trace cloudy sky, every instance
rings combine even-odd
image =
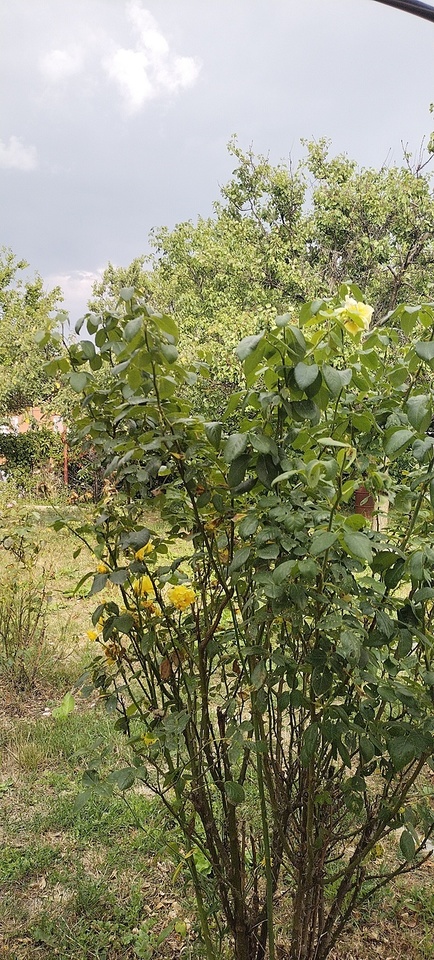
[[[402,142],[415,152],[434,126],[428,105],[434,100],[434,25],[370,0],[0,0],[0,184],[1,223],[0,241],[42,274],[48,287],[60,282],[73,321],[85,308],[92,284],[107,262],[124,265],[147,249],[150,228],[208,215],[234,165],[226,150],[227,142],[235,132],[242,147],[269,154],[272,161],[301,157],[300,138],[330,137],[335,152],[346,152],[363,166],[402,161]]]

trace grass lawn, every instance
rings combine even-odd
[[[95,562],[83,552],[75,558],[76,541],[66,530],[55,534],[48,524],[53,512],[44,508],[30,510],[20,505],[3,509],[2,525],[25,530],[28,544],[36,540],[41,548],[27,572],[7,549],[0,549],[4,583],[12,581],[18,590],[20,577],[45,584],[47,593],[46,616],[47,632],[32,686],[18,691],[4,665],[0,675],[0,960],[28,960],[60,958],[115,960],[200,957],[191,889],[169,846],[177,843],[176,827],[158,800],[144,792],[128,792],[128,807],[121,797],[95,797],[77,813],[74,808],[83,773],[98,743],[106,747],[109,761],[128,763],[124,737],[113,732],[113,719],[104,713],[93,696],[85,701],[76,695],[76,709],[63,719],[52,712],[83,671],[93,649],[86,636],[95,600],[74,594],[74,585]],[[434,864],[428,862],[418,873],[406,876],[358,915],[332,960],[367,960],[371,958],[422,960],[434,959]],[[285,959],[285,917],[281,914],[280,960]]]

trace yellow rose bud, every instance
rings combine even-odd
[[[147,544],[137,551],[134,556],[136,560],[140,562],[154,550],[154,545],[152,540],[149,540]]]
[[[97,566],[97,573],[100,574],[105,574],[109,572],[109,568],[108,567],[104,562],[100,562]]]
[[[151,579],[146,575],[141,577],[134,580],[132,585],[133,593],[138,597],[154,596],[154,590]]]

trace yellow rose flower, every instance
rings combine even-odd
[[[100,562],[97,566],[97,573],[100,574],[104,574],[109,572],[109,568],[108,567],[104,562]]]
[[[335,312],[340,317],[347,332],[354,335],[364,330],[368,330],[372,319],[373,308],[370,306],[347,295],[344,301],[344,306]]]
[[[150,596],[154,596],[154,590],[150,576],[145,575],[139,578],[138,578],[133,581],[132,588],[134,593],[137,597]]]
[[[97,640],[99,635],[97,630],[93,629],[89,629],[86,633],[89,640],[93,642]]]
[[[152,540],[149,540],[147,544],[137,551],[135,553],[135,559],[140,562],[154,550],[154,545]]]
[[[171,586],[167,591],[167,597],[169,602],[177,609],[182,612],[183,611],[193,604],[196,598],[196,594],[193,588],[185,585]]]

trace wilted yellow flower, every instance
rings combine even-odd
[[[123,648],[121,645],[114,642],[109,642],[103,647],[105,656],[107,660],[110,664],[114,664],[117,661],[122,659],[124,652]]]
[[[104,562],[100,562],[97,566],[97,573],[100,574],[104,574],[109,572],[109,568],[108,567]]]
[[[135,553],[135,559],[140,562],[144,560],[145,557],[151,553],[154,549],[153,541],[149,540],[147,544],[137,551]]]
[[[151,615],[161,617],[161,611],[159,607],[151,600],[141,601],[140,606],[142,610],[144,610]]]
[[[185,585],[171,586],[167,591],[167,597],[169,602],[178,610],[183,611],[193,604],[196,598],[196,594],[193,588]]]
[[[157,742],[157,738],[152,736],[150,733],[145,733],[141,738],[145,746],[150,746]]]
[[[384,854],[384,847],[382,843],[378,842],[371,848],[370,859],[374,860],[382,858]]]
[[[97,640],[99,635],[97,630],[93,629],[89,629],[86,633],[89,640],[93,642]]]
[[[141,577],[134,580],[132,586],[133,591],[137,597],[150,596],[154,596],[154,589],[150,577],[146,575]]]
[[[343,307],[338,309],[336,312],[343,321],[345,329],[353,336],[363,330],[368,330],[370,325],[373,311],[372,307],[347,295],[345,298]]]

